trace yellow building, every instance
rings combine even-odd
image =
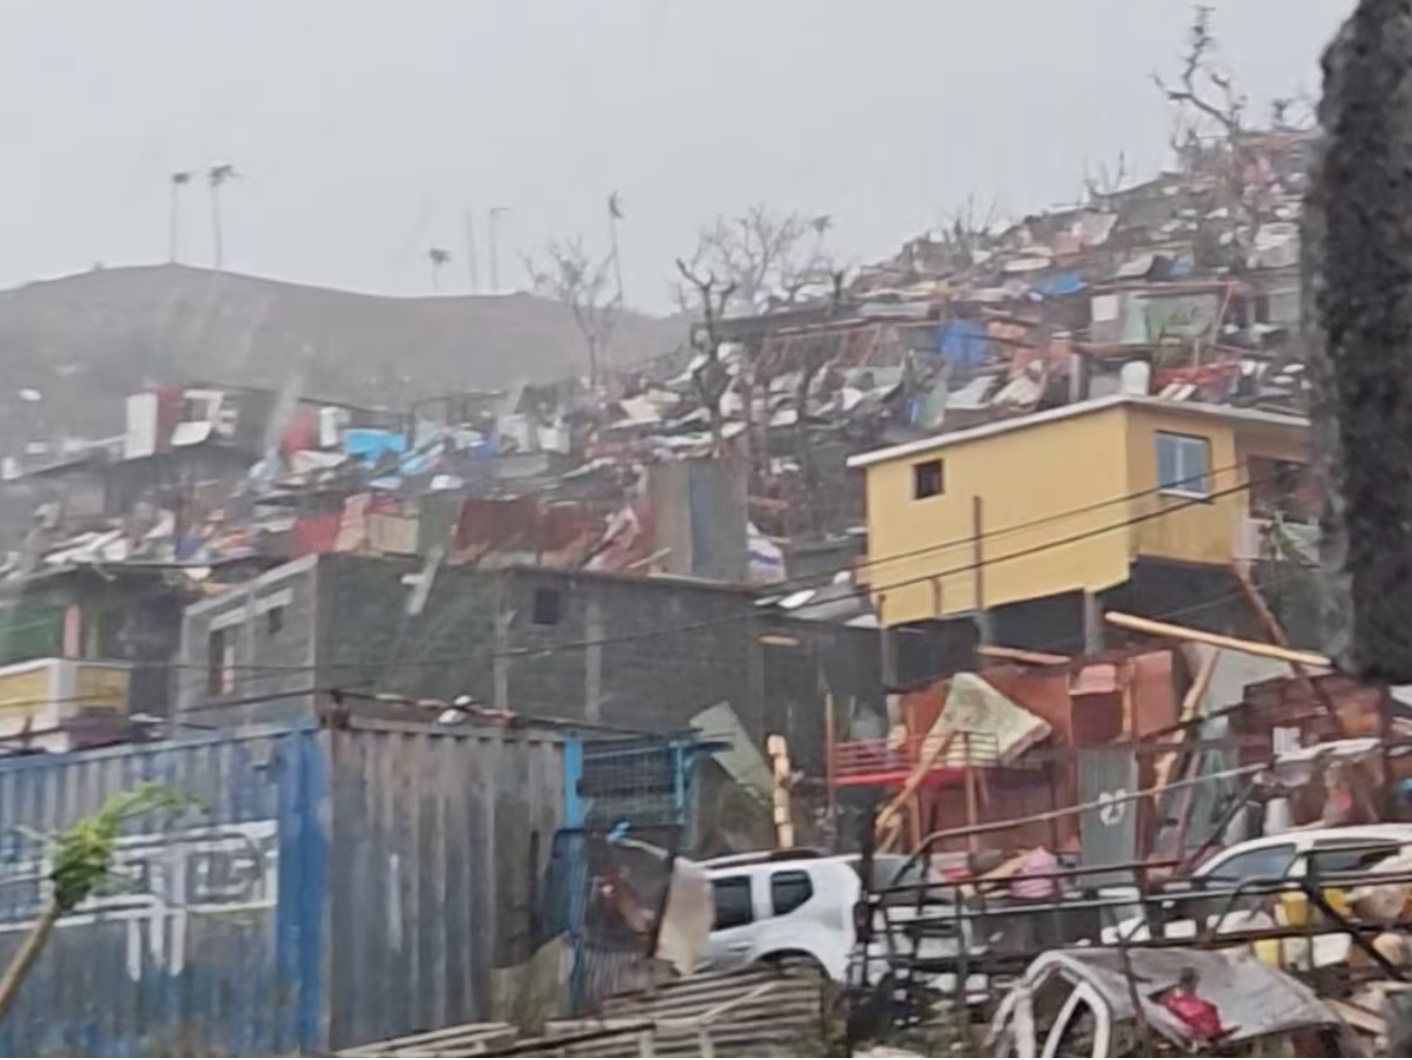
[[[1127,582],[1137,561],[1149,559],[1230,571],[1231,563],[1256,558],[1261,525],[1278,514],[1287,525],[1309,522],[1308,425],[1302,418],[1233,407],[1168,401],[1146,396],[1116,395],[859,454],[849,462],[866,474],[868,562],[865,574],[886,626],[983,611],[1075,591],[1095,595]]]

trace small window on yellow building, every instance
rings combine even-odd
[[[1156,431],[1157,485],[1160,492],[1188,497],[1207,498],[1211,493],[1211,444],[1208,438]]]
[[[944,467],[942,459],[937,459],[913,464],[914,488],[914,499],[923,499],[940,495],[944,492]]]

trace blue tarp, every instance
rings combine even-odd
[[[968,369],[976,367],[983,362],[987,348],[986,324],[981,320],[952,320],[938,329],[937,340],[938,353],[953,367]]]
[[[370,466],[376,465],[385,454],[400,454],[406,449],[406,438],[402,433],[384,430],[365,428],[356,428],[345,431],[345,446],[348,454]]]
[[[1076,272],[1068,272],[1055,275],[1035,284],[1030,291],[1030,298],[1039,299],[1062,296],[1077,293],[1085,289],[1087,285],[1080,274]]]

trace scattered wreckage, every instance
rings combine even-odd
[[[1239,951],[1213,952],[1092,947],[1052,951],[1037,958],[1001,1002],[985,1041],[985,1055],[1000,1057],[1102,1057],[1214,1054],[1233,1056],[1367,1056],[1372,1054],[1336,1010],[1292,976]],[[1204,1026],[1172,999],[1195,994],[1220,1023],[1213,1028]]]

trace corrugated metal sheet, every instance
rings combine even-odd
[[[1080,817],[1080,835],[1083,864],[1091,866],[1128,864],[1137,859],[1139,803],[1127,798],[1138,790],[1137,759],[1130,745],[1080,749],[1078,753],[1078,801],[1082,804],[1098,803],[1097,808],[1083,811]],[[1129,874],[1120,871],[1083,877],[1085,886],[1132,882]]]
[[[811,972],[756,968],[733,973],[700,975],[608,999],[599,1019],[550,1021],[543,1036],[506,1043],[501,1026],[473,1025],[415,1038],[385,1042],[341,1054],[345,1056],[486,1056],[492,1047],[499,1056],[557,1056],[568,1057],[641,1056],[687,1057],[767,1055],[819,1055],[823,1045],[825,993],[831,986]]]
[[[771,972],[749,972],[727,977],[694,977],[660,990],[652,999],[629,1000],[606,1010],[602,1020],[550,1022],[542,1039],[519,1042],[504,1055],[701,1057],[705,1056],[816,1055],[822,1051],[823,1004],[820,980],[813,977],[777,975]]]
[[[565,808],[561,740],[553,735],[508,737],[489,727],[429,732],[421,725],[401,731],[326,733],[334,774],[329,889],[331,907],[328,979],[331,1005],[329,1039],[335,1048],[491,1017],[491,968],[520,963],[530,956],[530,915],[539,858],[546,857]]]
[[[345,1057],[468,1057],[494,1055],[503,1055],[503,1049],[513,1044],[519,1035],[517,1029],[511,1024],[500,1022],[489,1022],[464,1025],[387,1041],[344,1051],[337,1055]]]
[[[197,800],[180,818],[133,821],[119,856],[129,882],[62,921],[0,1032],[0,1051],[7,1055],[266,1055],[320,1051],[489,1017],[491,967],[523,958],[528,948],[531,880],[538,831],[545,851],[564,810],[562,743],[555,737],[470,727],[444,730],[355,723],[350,730],[283,729],[0,764],[0,962],[7,960],[47,899],[47,865],[38,834],[53,833],[97,809],[109,795],[150,779]]]
[[[146,781],[160,782],[195,799],[197,805],[179,817],[132,821],[117,859],[124,883],[60,921],[0,1031],[0,1050],[7,1055],[193,1055],[200,1052],[251,1055],[288,1053],[317,1034],[321,998],[318,967],[323,842],[303,808],[322,799],[322,776],[314,732],[297,731],[3,763],[0,775],[0,963],[7,962],[48,900],[46,834],[52,834],[98,809],[110,795]]]

